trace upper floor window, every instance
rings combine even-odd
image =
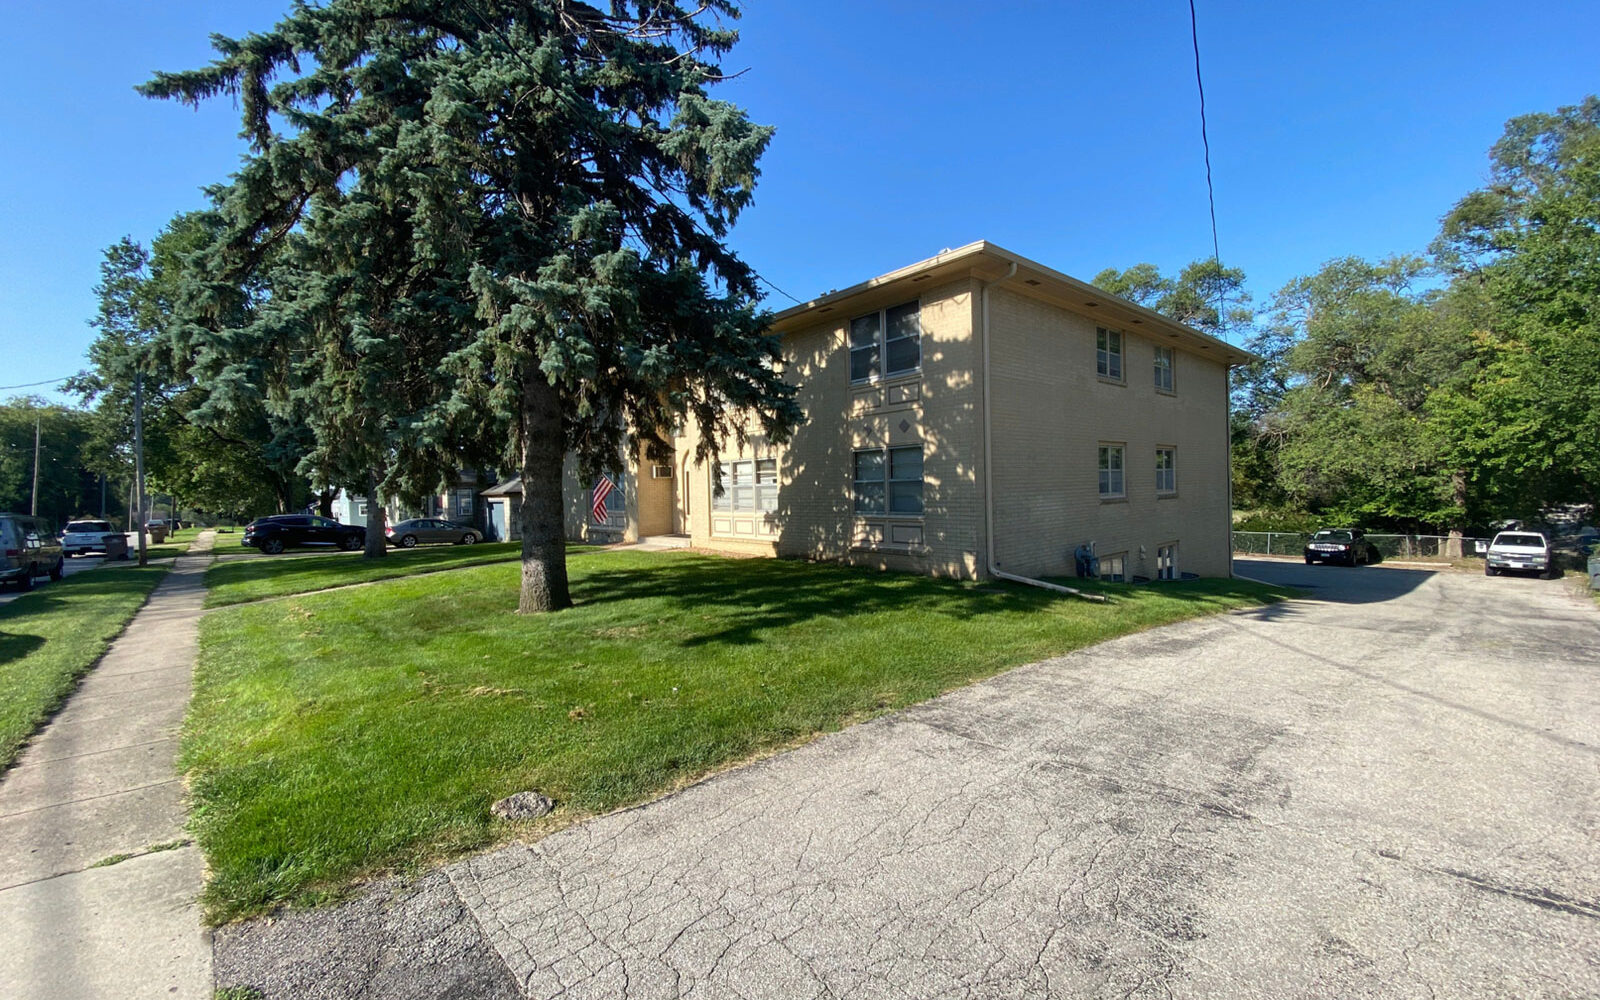
[[[854,452],[853,493],[855,512],[863,514],[919,515],[923,513],[923,454],[920,446]]]
[[[1098,447],[1099,491],[1100,498],[1119,498],[1125,496],[1124,463],[1124,446],[1103,444]]]
[[[918,302],[911,302],[859,317],[851,321],[849,336],[851,381],[864,381],[883,376],[892,376],[918,370],[921,362],[920,343],[921,334]]]
[[[1169,347],[1156,346],[1154,353],[1154,384],[1156,389],[1166,392],[1175,392],[1174,367],[1174,350]]]
[[[1157,493],[1176,493],[1175,464],[1175,449],[1164,447],[1155,449],[1155,488]]]
[[[1108,330],[1102,327],[1097,329],[1096,352],[1096,367],[1098,376],[1120,381],[1123,377],[1123,338],[1120,332]]]

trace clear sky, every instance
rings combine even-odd
[[[1102,268],[1151,261],[1169,273],[1211,251],[1187,0],[983,4],[750,0],[730,67],[748,72],[719,91],[777,129],[753,206],[734,233],[733,244],[772,283],[800,299],[848,285],[975,239],[988,239],[1086,280]],[[1257,299],[1333,257],[1423,250],[1453,202],[1485,179],[1487,150],[1511,116],[1571,104],[1600,88],[1600,42],[1594,2],[1285,4],[1197,2],[1223,262],[1244,268]],[[225,179],[242,153],[236,109],[225,98],[199,111],[141,98],[131,90],[154,70],[191,68],[209,59],[208,33],[238,34],[272,23],[287,0],[44,3],[5,4],[11,45],[0,65],[0,387],[64,376],[83,368],[101,249],[125,234],[147,242],[174,213],[200,207],[202,186]]]

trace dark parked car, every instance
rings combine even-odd
[[[474,544],[482,539],[482,532],[472,526],[440,519],[417,518],[401,521],[387,527],[386,536],[389,544],[409,548],[421,543],[430,542],[461,544]]]
[[[1377,551],[1361,529],[1320,529],[1304,545],[1304,558],[1307,565],[1317,562],[1336,562],[1351,566],[1377,562],[1379,557]]]
[[[365,544],[366,530],[363,526],[346,525],[332,519],[311,515],[277,515],[258,519],[247,525],[241,540],[242,545],[254,547],[267,554],[281,553],[285,548],[299,546],[334,546],[347,550],[361,549]]]
[[[0,515],[0,583],[15,581],[22,590],[31,589],[35,578],[48,575],[52,580],[60,580],[64,573],[64,557],[59,539],[44,520],[33,516],[7,513]]]

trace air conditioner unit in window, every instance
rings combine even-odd
[[[652,465],[651,470],[651,477],[654,479],[668,479],[673,478],[673,468],[669,465]]]

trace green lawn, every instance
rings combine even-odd
[[[51,582],[0,607],[0,770],[11,765],[25,740],[60,706],[86,671],[98,659],[168,570],[164,567],[119,564],[75,574],[60,581]]]
[[[367,560],[359,553],[311,550],[302,552],[294,550],[276,557],[257,553],[215,563],[206,574],[208,608],[318,590],[476,564],[517,560],[520,556],[520,542],[443,546],[421,547],[410,550],[392,550],[383,559]],[[239,550],[238,536],[218,536],[217,550],[228,554]]]
[[[212,612],[203,621],[196,693],[184,731],[182,760],[191,777],[196,832],[212,871],[203,902],[212,921],[255,913],[287,900],[308,901],[363,876],[486,845],[507,832],[487,812],[494,799],[532,786],[559,801],[555,822],[643,800],[727,763],[929,697],[1006,668],[1150,626],[1275,599],[1272,589],[1236,581],[1199,581],[1148,587],[1102,586],[1114,602],[1098,605],[1023,587],[978,585],[777,560],[589,550],[568,557],[577,608],[546,616],[516,616],[518,565],[495,564]]]

